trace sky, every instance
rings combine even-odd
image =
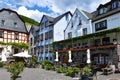
[[[5,8],[15,10],[17,12],[19,13],[17,14],[21,14],[23,15],[31,18],[39,22],[40,22],[41,18],[43,15],[47,15],[52,17],[56,17],[68,11],[71,11],[72,13],[74,12],[76,8],[84,10],[91,13],[91,12],[95,11],[100,4],[106,4],[104,3],[111,1],[109,0],[0,0],[0,9]]]

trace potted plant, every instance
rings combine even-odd
[[[1,61],[0,63],[0,67],[1,69],[4,65]]]
[[[91,65],[88,65],[84,67],[81,71],[81,80],[91,80],[89,79],[92,73],[90,66]]]
[[[24,70],[24,63],[22,62],[14,62],[16,63],[12,63],[7,67],[7,71],[11,73],[11,80],[17,80],[15,79],[19,78],[19,74]]]

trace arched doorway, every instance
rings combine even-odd
[[[99,65],[100,68],[102,68],[106,67],[110,59],[109,55],[105,53],[95,53],[97,54],[93,54],[91,58],[93,62],[94,61],[97,65]]]

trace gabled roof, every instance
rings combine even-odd
[[[49,21],[53,22],[54,20],[54,18],[47,15],[44,15]]]
[[[29,34],[31,30],[38,31],[39,30],[39,26],[31,26],[29,32]]]
[[[89,19],[92,19],[92,14],[83,10],[82,10],[86,15]]]
[[[53,23],[55,24],[57,22],[63,17],[67,14],[70,14],[72,17],[72,13],[69,11],[55,18]]]
[[[3,19],[7,20],[8,24],[3,26],[0,26],[0,29],[7,30],[9,30],[19,32],[28,33],[28,31],[27,30],[24,22],[18,14],[17,12],[12,10],[3,8],[3,9],[0,10],[0,13],[4,11],[8,11],[9,12],[14,13],[18,16],[17,17],[15,16],[11,16],[7,17],[5,13],[2,17],[3,17]],[[12,23],[8,22],[10,21],[14,22],[15,21],[16,23],[17,19],[22,21],[21,25],[22,24],[25,26],[21,26],[15,27],[11,26]],[[15,19],[12,18],[15,17]]]
[[[114,1],[118,1],[119,0],[112,0],[104,4],[100,4],[96,11],[95,11],[92,13],[91,13],[93,16],[92,20],[93,22],[100,19],[107,17],[120,12],[120,7],[117,8],[113,10],[112,11],[110,7],[111,5]],[[106,8],[105,12],[106,11],[104,14],[98,15],[98,10],[102,8]],[[120,5],[120,4],[119,3],[119,5]],[[120,2],[120,1],[119,1],[119,2]]]
[[[41,20],[40,23],[41,23],[44,17],[46,17],[48,21],[52,24],[53,24],[54,18],[47,15],[43,15]]]

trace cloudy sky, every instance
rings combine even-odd
[[[89,12],[91,12],[95,11],[97,7],[101,4],[105,4],[107,2],[111,0],[0,0],[0,9],[4,8],[8,8],[16,11],[20,14],[21,14],[34,19],[37,21],[41,21],[40,20],[43,14],[49,15],[50,16],[55,17],[61,14],[66,12],[67,11],[71,11],[73,13],[77,7],[78,8]]]

